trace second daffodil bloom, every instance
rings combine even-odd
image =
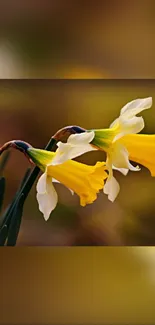
[[[75,192],[80,198],[80,202],[81,206],[92,203],[97,197],[97,193],[103,188],[104,184],[104,179],[106,179],[108,175],[105,171],[106,167],[104,162],[97,162],[95,166],[91,166],[81,163],[75,161],[69,160],[62,164],[55,166],[52,165],[52,161],[55,157],[55,153],[43,150],[32,148],[27,149],[27,154],[31,159],[43,172],[37,183],[37,198],[39,205],[39,210],[43,213],[45,220],[48,220],[50,214],[55,208],[57,204],[58,198],[57,193],[52,183],[53,182],[59,182],[63,184],[73,193]]]
[[[155,135],[146,135],[138,134],[144,127],[144,121],[142,117],[135,116],[142,111],[151,107],[152,105],[152,97],[142,99],[137,99],[130,102],[121,109],[120,116],[112,123],[108,129],[100,129],[86,130],[85,132],[81,129],[82,133],[70,135],[66,144],[58,142],[58,146],[57,153],[53,161],[54,165],[69,158],[73,158],[87,151],[98,149],[106,152],[107,156],[106,165],[109,173],[108,178],[104,187],[104,193],[108,195],[109,200],[114,201],[119,192],[120,187],[113,175],[113,169],[119,171],[126,176],[129,170],[136,171],[140,170],[139,166],[134,166],[130,163],[129,159],[145,166],[150,169],[152,176],[155,176],[155,165],[152,164],[151,159],[153,159],[152,154],[155,156]],[[88,148],[90,150],[84,150]]]

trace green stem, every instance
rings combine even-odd
[[[10,230],[10,227],[12,216],[14,213],[14,209],[16,208],[17,210],[17,202],[20,202],[20,198],[22,195],[22,203],[24,206],[24,203],[36,179],[40,171],[40,169],[39,167],[35,167],[30,174],[23,185],[19,190],[13,203],[14,204],[11,204],[10,208],[6,215],[1,229],[6,226],[6,222],[7,224],[7,232],[5,232],[5,236],[3,236],[3,239],[1,243],[0,241],[0,246],[3,246],[5,243],[8,235],[8,231],[15,234],[14,237],[11,235],[11,237],[13,238],[12,242],[9,237],[8,240],[9,246],[14,246],[16,243],[18,236],[20,228],[20,225],[17,221],[18,225],[18,229]],[[51,138],[49,142],[45,148],[45,150],[50,151],[53,147],[54,145],[57,141],[53,138]],[[14,228],[16,223],[14,219]],[[21,219],[20,222],[21,224]]]

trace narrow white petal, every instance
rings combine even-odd
[[[72,148],[71,152],[69,156],[70,158],[68,159],[72,159],[82,155],[83,154],[91,151],[95,151],[98,150],[98,149],[94,147],[90,144],[84,144],[86,145],[81,145],[73,147]]]
[[[112,167],[114,171],[115,170],[116,170],[120,172],[125,176],[128,174],[129,170],[130,169],[122,168],[118,168],[113,165]]]
[[[57,179],[53,178],[52,177],[52,182],[55,183],[60,183]]]
[[[48,220],[51,213],[54,210],[56,206],[58,201],[58,197],[56,192],[52,183],[51,177],[47,177],[46,180],[46,192],[42,193],[44,192],[37,193],[37,198],[39,206],[39,209],[43,214],[46,221]]]
[[[74,191],[71,189],[67,187],[71,194],[74,195]]]
[[[103,188],[104,193],[108,195],[108,199],[112,202],[114,202],[114,201],[116,198],[120,190],[120,188],[119,184],[113,175],[112,177],[108,178],[104,186],[104,190]]]
[[[54,178],[52,178],[52,182],[59,183],[61,183],[59,181]],[[66,188],[72,193],[70,194],[74,195],[74,191],[71,189],[67,187]]]
[[[133,171],[138,171],[140,170],[138,166],[135,167],[130,163],[129,158],[129,154],[127,150],[123,145],[119,143],[115,143],[114,146],[113,151],[111,155],[112,163],[113,166],[117,168],[129,169]]]
[[[126,104],[121,110],[121,115],[126,115],[127,119],[128,118],[132,117],[136,115],[142,111],[146,109],[149,109],[152,105],[152,97],[147,97],[149,98],[137,99],[132,101]]]
[[[46,172],[42,174],[39,179],[37,183],[37,184],[36,188],[38,193],[41,194],[45,193],[46,191],[46,184],[47,176]]]
[[[129,170],[134,171],[140,171],[142,169],[137,165],[136,167],[134,166],[129,162],[128,166],[129,164]]]
[[[79,145],[84,144],[84,145],[89,143],[94,139],[95,135],[94,131],[86,132],[88,131],[78,134],[74,134],[70,135],[67,141],[67,143],[71,144],[72,145]]]
[[[64,152],[60,151],[59,152],[59,148],[57,149],[56,154],[54,158],[51,163],[51,165],[54,165],[61,164],[68,160],[73,159],[87,152],[98,150],[89,144],[82,145],[70,147],[69,151],[66,143],[66,147],[67,149],[65,152],[65,143],[64,146]]]

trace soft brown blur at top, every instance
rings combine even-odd
[[[153,105],[151,109],[143,112],[145,123],[144,133],[155,133],[155,82],[144,80],[70,80],[49,80],[45,81],[21,80],[1,81],[0,85],[1,145],[12,139],[21,139],[38,148],[44,148],[50,138],[56,131],[64,126],[76,124],[88,129],[95,128],[106,128],[119,114],[121,108],[128,102],[136,98],[153,96]],[[155,201],[155,179],[151,177],[149,171],[142,167],[141,171],[137,173],[131,172],[125,177],[117,172],[115,174],[121,186],[120,193],[114,204],[107,200],[107,196],[101,193],[93,204],[89,205],[84,208],[79,206],[79,199],[76,195],[72,196],[64,186],[59,184],[55,185],[59,195],[59,204],[51,216],[48,222],[45,222],[42,215],[38,210],[36,198],[36,190],[34,186],[26,202],[24,209],[24,214],[18,244],[23,245],[119,245],[155,245],[154,229]],[[5,206],[11,201],[29,163],[23,154],[12,149],[10,159],[5,171],[7,183],[5,199]],[[105,160],[104,154],[97,152],[90,152],[77,159],[88,164],[94,164],[98,160]]]
[[[6,0],[0,2],[0,78],[155,78],[155,44],[154,40],[155,22],[154,16],[155,4],[154,0],[120,1],[91,1],[53,0],[55,1],[46,0],[10,1]]]

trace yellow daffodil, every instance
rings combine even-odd
[[[52,162],[55,156],[54,152],[32,148],[28,148],[26,153],[30,158],[43,172],[37,183],[37,198],[39,205],[39,210],[43,213],[45,220],[48,220],[50,214],[55,208],[57,204],[58,198],[57,193],[52,183],[53,182],[60,182],[66,186],[73,193],[75,192],[80,198],[80,202],[81,206],[92,203],[97,197],[97,193],[103,188],[104,184],[104,179],[106,179],[108,175],[105,171],[106,167],[104,162],[97,162],[95,166],[90,166],[75,161],[69,160],[61,164],[54,166]]]
[[[150,170],[151,176],[155,177],[155,135],[133,134],[131,135],[125,136],[119,140],[122,144],[122,145],[126,147],[129,153],[129,157],[131,160],[136,162],[144,166]]]
[[[85,130],[81,128],[81,133],[77,134],[72,134],[68,139],[66,144],[59,141],[55,157],[53,161],[55,165],[80,155],[85,152],[98,149],[106,152],[107,156],[106,165],[109,172],[108,178],[104,187],[104,193],[108,195],[109,200],[114,201],[119,192],[120,188],[118,183],[113,175],[113,169],[117,170],[126,175],[129,170],[136,171],[140,170],[139,166],[134,167],[129,160],[130,159],[138,163],[142,164],[150,169],[152,175],[154,176],[155,172],[155,168],[151,159],[154,159],[150,155],[155,149],[155,136],[147,135],[137,135],[144,127],[144,121],[142,117],[135,116],[142,111],[151,107],[152,105],[152,97],[142,99],[137,99],[130,102],[121,109],[120,116],[112,123],[108,129],[92,130]],[[84,150],[88,148],[90,150]]]

